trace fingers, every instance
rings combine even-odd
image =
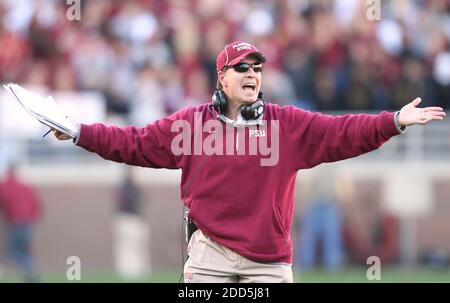
[[[424,111],[427,112],[436,112],[434,111],[439,112],[437,111],[442,112],[443,110],[443,108],[439,107],[428,107],[424,108]]]
[[[430,112],[424,113],[422,117],[420,119],[420,124],[426,124],[431,121],[434,120],[443,120],[447,113],[439,111],[433,111],[435,112]]]
[[[71,137],[64,133],[57,130],[53,130],[54,136],[59,140],[67,140],[71,138]]]
[[[446,113],[442,111],[433,111],[435,112],[431,112],[429,113],[433,116],[445,117],[446,115]]]
[[[410,103],[415,107],[419,105],[421,103],[422,99],[420,98],[416,98],[415,100]]]
[[[428,116],[433,117],[442,117],[442,118],[446,116],[446,113],[442,111],[427,111],[429,112],[425,112],[424,115],[428,117]]]
[[[433,120],[443,120],[443,117],[437,116],[430,116],[429,118],[428,116],[426,123],[427,123]]]

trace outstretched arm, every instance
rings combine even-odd
[[[339,116],[324,115],[319,113],[313,113],[297,109],[289,111],[291,115],[286,118],[290,127],[290,135],[297,143],[292,153],[297,156],[294,162],[296,169],[310,168],[322,163],[333,162],[351,158],[375,150],[392,137],[399,134],[406,126],[417,124],[424,125],[433,120],[442,120],[446,114],[441,107],[435,107],[417,108],[422,99],[417,98],[396,113],[383,112],[377,115],[359,114],[351,114]]]
[[[74,141],[75,144],[108,160],[137,166],[174,169],[178,168],[175,157],[170,148],[170,144],[172,136],[170,125],[172,120],[171,118],[164,118],[142,127],[128,126],[124,127],[110,126],[99,123],[90,125],[80,124],[80,128],[78,136]],[[54,136],[60,140],[66,140],[68,136],[54,129]]]

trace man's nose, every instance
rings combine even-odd
[[[253,66],[250,66],[250,67],[247,72],[248,73],[250,73],[252,75],[256,75],[257,73],[253,70]]]
[[[254,71],[252,67],[250,68],[249,68],[247,72],[246,71],[245,76],[251,78],[255,78],[257,77],[257,73]]]

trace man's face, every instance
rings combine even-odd
[[[220,71],[218,75],[220,81],[222,85],[222,89],[225,93],[229,101],[239,104],[251,103],[256,101],[260,89],[262,72],[256,72],[252,69],[253,65],[256,69],[263,66],[255,58],[249,57],[237,64],[249,63],[252,67],[244,72],[238,72],[235,68],[229,67],[223,71]],[[247,66],[243,65],[244,69]]]

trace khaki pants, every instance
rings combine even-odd
[[[209,239],[198,229],[192,236],[187,249],[188,259],[184,267],[184,279],[185,283],[293,283],[293,278],[291,264],[283,263],[260,263],[252,261]]]

